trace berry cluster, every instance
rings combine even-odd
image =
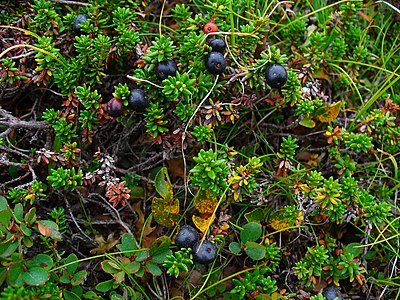
[[[212,37],[208,39],[207,44],[211,47],[212,51],[205,57],[205,67],[211,74],[218,75],[223,73],[227,65],[224,55],[226,44],[224,40],[219,38]],[[287,72],[283,66],[279,64],[272,64],[266,68],[265,73],[266,83],[272,88],[280,89],[286,84],[288,77]],[[175,76],[178,70],[178,66],[174,60],[167,60],[158,62],[155,68],[155,74],[158,80],[162,81],[168,78],[168,76]],[[135,89],[131,91],[128,101],[128,106],[135,111],[142,112],[148,107],[149,102],[143,91],[139,89]],[[124,111],[124,106],[122,100],[117,98],[112,98],[107,104],[107,112],[112,117],[118,117],[122,115]],[[204,33],[208,35],[216,35],[219,31],[217,26],[214,22],[209,22],[203,26]],[[73,30],[78,34],[81,30],[81,23],[89,19],[87,15],[81,14],[76,17],[73,26]]]
[[[217,248],[214,244],[207,240],[204,240],[202,244],[199,239],[199,235],[195,228],[189,225],[182,226],[175,239],[175,243],[178,248],[192,248],[193,256],[193,260],[201,264],[208,264],[212,263],[215,259],[217,254]]]
[[[205,62],[205,66],[208,71],[212,74],[217,75],[223,73],[226,67],[226,61],[223,54],[226,48],[226,44],[224,40],[217,38],[210,38],[208,41],[208,45],[212,48],[212,52],[207,55]],[[209,34],[218,31],[218,27],[214,23],[210,22],[205,25],[203,29],[206,34]]]
[[[145,108],[149,105],[149,102],[144,92],[140,89],[135,89],[131,90],[130,95],[128,99],[128,106],[132,109],[137,112],[144,112]],[[124,107],[123,103],[121,99],[115,98],[113,98],[107,102],[107,113],[112,117],[118,117],[122,115],[124,111]]]

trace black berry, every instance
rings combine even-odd
[[[217,254],[217,249],[215,245],[210,242],[206,240],[200,245],[201,241],[196,242],[193,247],[193,260],[201,264],[208,264],[212,263],[215,259]]]
[[[124,106],[121,100],[120,100],[116,98],[112,98],[112,99],[108,101],[107,106],[107,113],[112,117],[118,117],[123,114],[124,110]]]
[[[81,25],[83,21],[87,21],[88,20],[88,16],[85,14],[78,14],[75,19],[74,22],[73,26],[73,30],[74,32],[79,33],[81,30]]]
[[[130,94],[129,98],[128,99],[128,103],[129,107],[138,112],[143,112],[147,107],[149,103],[145,94],[141,89],[133,89]]]
[[[324,290],[323,294],[327,300],[332,300],[336,299],[339,300],[343,300],[343,298],[341,292],[335,287],[329,287]]]
[[[216,52],[214,51],[209,54],[206,59],[205,64],[206,69],[212,74],[216,74],[215,75],[223,73],[226,67],[226,61],[224,57],[220,52]]]
[[[208,40],[208,44],[212,49],[213,51],[223,53],[225,51],[226,45],[225,41],[223,39],[213,38]]]
[[[280,88],[284,86],[286,84],[288,77],[287,73],[285,69],[282,65],[278,64],[271,64],[265,71],[266,83],[272,88]]]
[[[178,248],[191,248],[199,239],[199,235],[195,228],[189,225],[185,225],[180,228],[180,229],[175,239],[175,243]]]
[[[175,76],[176,73],[178,69],[176,63],[172,60],[168,60],[160,62],[156,65],[156,77],[161,81],[165,79],[169,76]]]

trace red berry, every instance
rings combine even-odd
[[[107,106],[107,113],[112,117],[118,117],[123,114],[124,110],[124,106],[121,100],[120,100],[116,98],[112,98],[112,99],[108,101]]]
[[[211,22],[210,22],[205,25],[204,24],[203,30],[205,34],[214,33],[212,32],[217,32],[219,31],[217,25],[215,23]]]

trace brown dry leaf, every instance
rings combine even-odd
[[[179,177],[183,179],[184,177],[184,164],[182,158],[174,158],[172,159],[167,161],[169,171],[170,171],[174,181]]]
[[[102,235],[96,235],[94,239],[95,242],[99,245],[98,247],[91,250],[90,249],[90,253],[95,254],[102,254],[107,252],[112,248],[119,243],[119,241],[114,239],[113,233],[112,233],[110,234],[109,234],[106,241],[104,239]]]
[[[142,246],[145,248],[149,248],[158,237],[154,232],[157,227],[157,226],[151,227],[153,217],[150,214],[150,216],[146,223],[145,220],[141,205],[143,203],[139,202],[135,202],[132,206],[138,216],[138,218],[135,224],[137,229],[136,235],[137,235],[138,239],[142,234],[143,231],[142,242]]]
[[[38,229],[40,233],[41,234],[46,237],[51,237],[53,232],[53,229],[52,229],[48,227],[47,227],[39,222],[37,223]]]
[[[145,248],[150,248],[158,237],[159,237],[155,231],[157,228],[157,226],[152,227],[151,225],[153,220],[152,215],[150,215],[143,230],[142,246]]]
[[[319,280],[315,286],[313,290],[316,293],[322,292],[323,289],[327,287],[328,283],[324,280]]]
[[[141,201],[139,202],[135,202],[137,203],[132,204],[132,207],[137,214],[138,217],[136,222],[135,223],[136,228],[137,228],[138,233],[140,233],[145,221],[143,212],[141,206],[142,205]]]
[[[156,226],[152,227],[151,225],[152,221],[152,216],[150,216],[143,230],[143,236],[146,237],[150,235],[150,234],[154,232],[154,230],[158,227]]]

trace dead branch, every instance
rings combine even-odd
[[[14,129],[18,129],[20,128],[32,130],[45,130],[50,128],[49,124],[47,122],[41,121],[29,120],[31,121],[24,121],[17,118],[12,115],[12,114],[5,110],[0,108],[0,125],[3,125],[8,127],[6,130],[0,133],[0,138],[4,138],[6,136]]]

